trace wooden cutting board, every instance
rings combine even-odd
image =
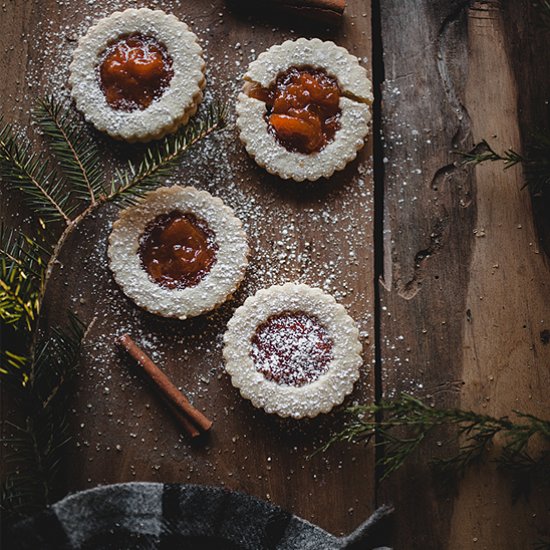
[[[395,548],[417,549],[526,548],[548,532],[550,505],[544,491],[534,487],[530,500],[512,503],[509,479],[488,463],[469,472],[452,493],[443,493],[428,464],[435,454],[447,455],[457,449],[450,433],[436,434],[399,472],[380,483],[372,449],[344,444],[310,460],[306,459],[341,423],[335,413],[307,422],[281,421],[256,410],[240,398],[222,370],[221,340],[226,322],[246,296],[270,284],[297,280],[317,285],[334,294],[361,326],[365,361],[361,380],[349,402],[372,402],[375,393],[390,398],[406,390],[443,406],[460,406],[499,416],[518,409],[548,418],[550,296],[548,292],[548,203],[528,197],[520,167],[505,171],[497,163],[469,171],[455,167],[456,153],[486,137],[498,149],[524,149],[534,129],[548,127],[550,81],[548,35],[540,32],[540,17],[531,0],[498,1],[450,0],[349,0],[343,24],[331,28],[296,17],[251,16],[229,10],[223,1],[152,0],[146,4],[171,11],[189,23],[200,39],[208,60],[208,97],[228,100],[232,110],[242,74],[250,61],[272,44],[303,35],[334,40],[359,56],[369,71],[374,67],[381,88],[376,122],[383,135],[376,152],[376,186],[373,179],[370,142],[357,160],[329,181],[307,186],[283,182],[256,167],[239,143],[232,120],[227,132],[210,138],[189,153],[171,181],[195,185],[223,198],[245,222],[254,253],[245,283],[233,300],[211,315],[184,322],[166,321],[143,312],[122,295],[106,267],[106,239],[117,209],[107,206],[67,242],[47,296],[44,322],[63,320],[67,309],[77,312],[89,325],[71,410],[72,446],[65,478],[68,491],[105,483],[134,480],[177,481],[223,485],[269,499],[337,534],[351,530],[379,503],[395,502]],[[144,3],[127,0],[7,0],[0,4],[0,94],[4,118],[26,128],[35,97],[65,88],[68,63],[76,41],[97,17]],[[216,423],[206,446],[190,445],[150,389],[113,345],[116,336],[127,330]],[[98,134],[109,167],[140,151],[120,146]],[[2,193],[1,217],[19,224],[28,221],[15,196]]]
[[[205,51],[208,71],[207,102],[216,99],[228,102],[231,114],[228,129],[190,150],[169,183],[194,185],[224,199],[244,223],[253,253],[245,282],[233,300],[211,314],[187,321],[163,320],[136,307],[118,288],[107,265],[106,241],[118,209],[108,206],[86,221],[65,244],[45,298],[44,323],[61,323],[67,310],[74,311],[88,326],[71,407],[72,445],[66,475],[67,490],[73,491],[107,483],[141,480],[221,485],[268,499],[336,533],[348,532],[372,511],[374,474],[372,450],[340,446],[310,459],[310,455],[342,424],[333,413],[308,421],[284,421],[253,408],[232,386],[222,364],[222,337],[229,317],[248,295],[278,282],[297,281],[324,288],[345,305],[360,327],[365,360],[360,381],[348,403],[373,401],[373,350],[369,340],[373,330],[373,188],[370,142],[348,168],[329,180],[311,184],[290,183],[271,176],[254,164],[238,140],[234,124],[234,107],[242,75],[251,60],[270,46],[301,35],[333,40],[351,50],[370,71],[370,10],[359,0],[348,3],[346,20],[335,27],[248,15],[231,11],[223,2],[150,2],[180,17],[196,32]],[[136,6],[136,2],[59,2],[51,1],[7,6],[11,18],[24,21],[27,51],[11,63],[20,80],[13,79],[10,99],[20,122],[28,121],[27,111],[37,95],[65,87],[68,62],[77,37],[86,31],[92,20],[120,8]],[[203,444],[191,444],[131,362],[115,346],[115,337],[127,331],[201,410],[215,421],[210,438]],[[140,149],[117,145],[100,135],[107,164],[115,166]]]

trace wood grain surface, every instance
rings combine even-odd
[[[376,395],[390,398],[404,391],[433,399],[437,405],[461,406],[497,415],[518,409],[549,417],[550,349],[540,334],[549,327],[548,261],[542,249],[549,245],[547,205],[530,199],[519,167],[504,172],[499,164],[471,169],[456,166],[456,151],[466,151],[484,137],[500,149],[525,147],[535,123],[548,124],[548,40],[538,29],[530,0],[487,1],[443,0],[374,0],[349,0],[343,23],[333,27],[286,17],[249,15],[218,0],[205,2],[158,0],[147,4],[179,15],[198,34],[208,61],[208,97],[234,102],[246,65],[270,45],[302,35],[334,40],[359,56],[368,69],[377,67],[378,119],[382,136],[374,175],[371,142],[349,168],[329,180],[305,186],[283,182],[255,166],[238,141],[232,118],[227,132],[210,138],[187,155],[171,182],[191,184],[222,197],[245,223],[254,255],[244,284],[233,300],[212,314],[184,322],[161,319],[136,308],[114,283],[106,262],[106,239],[118,209],[109,206],[88,219],[65,245],[49,287],[43,323],[59,323],[70,309],[89,324],[70,413],[73,439],[63,490],[75,491],[102,483],[142,480],[219,484],[266,498],[337,534],[351,531],[377,504],[395,503],[395,547],[399,549],[529,548],[539,534],[548,534],[550,503],[536,490],[529,500],[512,504],[509,481],[490,465],[473,470],[451,492],[442,490],[428,463],[435,454],[450,452],[447,433],[437,433],[399,473],[380,483],[373,448],[340,444],[327,453],[307,458],[342,421],[336,414],[298,423],[267,416],[240,398],[222,369],[221,340],[226,322],[246,296],[271,284],[294,280],[317,285],[334,294],[360,325],[366,360],[360,383],[347,403],[372,401]],[[95,17],[143,3],[123,0],[8,0],[0,5],[0,90],[2,116],[27,128],[35,97],[64,89],[71,50]],[[115,337],[128,332],[215,423],[209,440],[192,445],[135,367],[115,346]],[[18,224],[29,223],[24,208],[0,188],[2,218]],[[136,152],[98,135],[110,168]]]
[[[548,67],[547,51],[542,47],[537,16],[529,2],[434,2],[417,0],[404,11],[401,1],[381,1],[382,36],[384,41],[383,134],[385,139],[384,268],[381,284],[381,368],[385,396],[404,390],[433,398],[437,405],[462,407],[501,416],[516,409],[547,417],[550,349],[542,343],[540,334],[550,323],[549,270],[534,225],[530,200],[520,167],[505,172],[500,164],[482,166],[474,170],[456,167],[456,151],[468,151],[484,137],[498,149],[522,149],[519,125],[523,121],[524,139],[533,128],[537,108],[539,125],[547,122],[548,76],[532,85],[531,74],[540,63]],[[548,499],[534,493],[528,502],[513,503],[510,480],[489,465],[472,470],[453,492],[444,492],[430,471],[429,460],[440,452],[449,454],[448,434],[438,433],[400,473],[382,484],[379,493],[381,500],[394,499],[407,511],[396,516],[397,548],[528,548],[549,525]],[[419,509],[424,520],[419,526]]]
[[[141,480],[202,483],[225,486],[268,499],[337,534],[349,532],[374,509],[373,451],[360,448],[336,447],[331,451],[308,458],[339,424],[334,414],[306,422],[283,421],[255,409],[234,390],[221,362],[222,338],[228,318],[245,297],[272,284],[295,280],[324,288],[344,304],[360,326],[366,364],[352,400],[367,402],[373,400],[373,351],[368,338],[373,333],[373,183],[369,145],[347,169],[324,183],[298,184],[281,181],[258,168],[238,141],[232,113],[242,74],[250,61],[269,46],[298,35],[319,36],[345,45],[370,68],[370,11],[359,1],[348,3],[346,20],[335,27],[286,25],[287,21],[250,17],[227,8],[223,2],[153,2],[187,22],[198,35],[207,58],[208,97],[228,101],[232,112],[229,129],[191,151],[171,181],[206,189],[234,208],[248,232],[253,255],[246,280],[234,299],[214,313],[183,322],[161,319],[139,309],[123,295],[113,279],[106,262],[106,240],[118,210],[107,207],[82,224],[65,245],[48,289],[43,320],[45,326],[62,322],[67,310],[75,311],[88,326],[71,412],[73,440],[66,478],[66,489],[72,491],[106,483]],[[95,18],[137,2],[70,2],[72,17],[68,23],[64,2],[43,2],[15,2],[5,5],[11,28],[20,28],[8,37],[16,45],[24,35],[30,48],[8,67],[13,75],[4,94],[4,109],[9,118],[25,125],[34,96],[65,84],[68,59],[76,39]],[[191,444],[129,359],[115,345],[115,338],[127,331],[202,411],[215,421],[211,434],[202,444]],[[121,163],[130,151],[101,137],[108,162]]]

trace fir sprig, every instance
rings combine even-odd
[[[64,103],[59,102],[50,97],[39,102],[34,114],[37,121],[43,133],[49,138],[51,147],[57,158],[63,174],[74,191],[77,199],[88,202],[94,205],[103,194],[104,174],[99,150],[96,141],[85,126],[81,124],[75,112],[67,107]]]
[[[6,349],[0,351],[0,374],[14,381],[16,386],[25,386],[27,383],[29,378],[27,364],[27,357],[17,354]]]
[[[117,171],[108,191],[103,188],[103,182],[107,179],[98,147],[69,106],[50,98],[39,102],[35,116],[43,132],[47,136],[62,178],[37,154],[31,151],[28,139],[17,136],[11,124],[0,126],[0,178],[11,187],[23,191],[29,201],[29,205],[36,214],[47,221],[64,221],[66,227],[58,242],[58,246],[51,250],[25,236],[16,240],[5,234],[0,234],[0,321],[16,326],[23,321],[30,330],[39,313],[41,301],[52,266],[51,257],[79,223],[91,210],[108,201],[114,201],[122,205],[131,204],[148,191],[159,185],[162,178],[170,173],[183,153],[203,138],[224,127],[226,111],[224,105],[214,104],[206,107],[204,114],[197,117],[176,133],[148,146],[140,162],[129,161],[127,169]],[[34,257],[34,268],[40,271],[37,279],[32,277],[31,261]],[[75,216],[75,210],[80,210],[80,216]]]
[[[212,133],[224,127],[226,116],[226,105],[214,103],[207,107],[204,113],[193,120],[174,134],[154,143],[147,148],[141,161],[137,163],[129,160],[125,170],[117,170],[112,181],[108,200],[113,200],[124,205],[132,204],[144,194],[159,185],[160,181],[168,175],[182,155],[192,146]]]
[[[353,407],[347,410],[350,420],[342,431],[334,435],[324,448],[338,441],[361,442],[368,443],[375,440],[381,451],[379,466],[383,468],[382,480],[399,469],[430,433],[442,426],[455,428],[454,442],[459,446],[455,454],[434,461],[434,465],[440,472],[451,475],[463,475],[468,467],[483,458],[499,433],[504,442],[497,450],[495,460],[500,467],[512,473],[522,465],[530,464],[529,469],[530,474],[536,474],[548,479],[550,475],[550,454],[545,452],[533,457],[528,451],[529,442],[537,436],[550,445],[550,421],[516,412],[517,422],[505,416],[498,418],[459,409],[443,409],[435,408],[415,397],[405,394],[397,399],[376,404]]]
[[[550,29],[550,0],[539,0],[534,2],[534,6],[538,9],[540,17],[540,23],[542,28],[547,30]]]
[[[38,227],[45,227],[44,222],[64,222],[65,226],[56,243],[49,247],[40,235],[32,237],[0,229],[0,331],[18,331],[16,341],[23,345],[24,351],[3,350],[0,356],[0,373],[3,381],[13,382],[13,390],[19,394],[23,424],[3,423],[10,426],[13,437],[4,441],[12,451],[4,462],[13,466],[7,476],[3,471],[1,495],[2,520],[9,520],[19,514],[33,513],[51,501],[51,493],[68,438],[66,415],[67,383],[76,361],[83,328],[75,319],[71,319],[69,333],[53,329],[47,339],[39,340],[38,319],[43,298],[58,255],[66,239],[85,217],[104,202],[113,201],[122,204],[129,204],[160,183],[161,177],[168,175],[182,154],[199,140],[224,126],[225,107],[215,105],[207,108],[204,116],[199,117],[175,134],[148,146],[141,162],[129,162],[127,170],[118,172],[109,189],[102,188],[106,178],[100,150],[68,105],[49,99],[40,102],[35,116],[55,158],[52,164],[33,151],[28,140],[17,135],[12,125],[0,123],[0,177],[10,188],[22,191],[32,211],[40,220]]]
[[[493,162],[503,162],[504,169],[508,169],[518,164],[522,164],[524,168],[526,183],[533,195],[538,195],[546,192],[550,192],[550,134],[540,133],[533,136],[532,141],[528,146],[526,155],[524,156],[510,148],[499,154],[485,139],[478,144],[469,152],[459,152],[463,159],[462,165],[474,165],[481,164],[488,161]]]
[[[23,192],[31,209],[46,222],[63,221],[68,227],[75,219],[75,210],[95,207],[103,202],[114,201],[122,205],[132,204],[147,192],[158,186],[163,178],[170,174],[183,154],[197,142],[225,126],[226,106],[216,103],[205,107],[203,114],[197,116],[175,133],[149,145],[146,149],[141,160],[137,162],[129,160],[125,170],[116,170],[108,190],[104,190],[103,183],[106,179],[100,152],[92,138],[79,123],[77,117],[68,106],[51,98],[40,102],[35,112],[35,116],[43,132],[48,138],[63,176],[59,176],[56,170],[39,155],[33,152],[27,139],[16,135],[12,125],[0,123],[0,177],[12,188]]]
[[[45,257],[46,249],[35,240],[23,234],[0,227],[0,321],[17,329],[20,327],[30,331],[39,312],[40,300],[40,293],[43,283],[46,264]]]
[[[69,198],[62,181],[48,163],[38,154],[31,151],[30,143],[24,138],[16,135],[12,125],[6,124],[0,118],[0,176],[12,189],[16,189],[22,192],[30,208],[45,221],[62,221],[69,224],[71,215],[71,208],[69,204]]]
[[[497,153],[489,144],[484,138],[480,143],[475,146],[472,151],[459,153],[464,158],[463,165],[476,164],[480,164],[487,161],[495,162],[498,161],[503,161],[505,170],[506,169],[510,168],[518,163],[523,161],[523,157],[510,148],[501,153]]]
[[[53,330],[49,337],[38,343],[34,364],[29,370],[28,382],[20,388],[16,396],[26,414],[22,424],[9,423],[10,437],[4,440],[11,450],[5,458],[5,463],[14,467],[7,476],[2,489],[1,502],[2,510],[12,518],[30,514],[42,508],[51,501],[50,494],[60,467],[63,450],[69,440],[68,427],[66,418],[67,394],[65,390],[67,381],[72,377],[77,362],[84,326],[72,316],[67,331]]]

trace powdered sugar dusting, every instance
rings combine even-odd
[[[242,396],[269,413],[300,419],[328,412],[351,392],[359,374],[362,347],[358,337],[359,331],[343,306],[337,304],[333,297],[324,293],[320,289],[301,284],[286,283],[261,290],[247,299],[230,320],[224,338],[225,346],[223,351],[226,369],[231,376],[232,384],[240,390]],[[326,360],[324,371],[306,383],[282,384],[272,376],[265,376],[265,370],[274,365],[275,372],[296,381],[301,382],[289,368],[293,361],[292,352],[298,354],[298,366],[305,368],[310,378],[316,358],[321,369]],[[318,319],[321,325],[306,321],[303,328],[296,327],[297,321],[304,322],[302,316],[313,320]],[[283,361],[273,365],[268,355],[273,350]],[[278,327],[280,334],[269,333],[277,319],[285,319]],[[310,363],[303,354],[309,350],[312,354]],[[325,352],[320,354],[315,347],[325,348]],[[309,333],[303,341],[304,333],[309,327]],[[255,362],[256,358],[260,359],[259,369]],[[280,342],[286,336],[288,342]]]
[[[244,277],[249,249],[241,221],[233,215],[233,211],[218,198],[213,197],[207,192],[191,187],[173,186],[160,188],[147,194],[139,204],[128,208],[121,212],[119,219],[113,225],[113,230],[110,236],[108,253],[114,276],[126,294],[140,306],[159,315],[184,319],[209,311],[225,301],[238,287]],[[159,216],[174,210],[190,213],[205,221],[216,237],[216,260],[207,275],[194,286],[167,288],[158,284],[143,267],[139,253],[140,239],[149,224]]]
[[[196,112],[197,106],[203,98],[202,90],[205,85],[204,73],[205,65],[196,35],[189,30],[188,26],[171,14],[167,15],[162,11],[144,8],[116,12],[98,22],[80,39],[71,63],[69,81],[75,103],[86,119],[99,129],[116,138],[132,142],[157,139],[172,131],[185,122]],[[113,109],[107,102],[97,74],[97,67],[106,46],[118,38],[133,33],[154,37],[165,47],[172,60],[173,75],[169,85],[162,95],[145,110],[125,111]]]
[[[301,312],[284,312],[268,319],[257,328],[252,340],[251,354],[255,368],[269,380],[282,384],[298,386],[313,382],[325,373],[332,358],[332,350],[333,344],[327,333],[326,329],[315,319]]]
[[[289,486],[299,486],[306,497],[314,498],[345,475],[368,485],[371,474],[363,447],[335,449],[306,461],[306,457],[325,442],[330,429],[340,427],[334,415],[298,422],[279,420],[247,404],[233,387],[222,365],[223,332],[236,307],[248,296],[271,285],[294,281],[321,288],[345,306],[356,322],[366,351],[363,372],[349,403],[364,402],[373,394],[368,373],[372,354],[367,345],[373,327],[372,278],[372,169],[365,150],[355,162],[329,180],[295,185],[264,173],[248,156],[237,136],[234,110],[244,71],[260,52],[296,33],[230,13],[224,2],[182,2],[178,0],[149,0],[146,5],[174,14],[189,25],[198,36],[207,64],[205,103],[217,99],[229,102],[228,129],[207,138],[189,151],[166,184],[193,185],[223,199],[236,213],[250,239],[251,257],[245,279],[232,300],[209,314],[183,321],[155,317],[134,305],[114,282],[107,263],[107,239],[120,210],[113,206],[102,207],[78,230],[67,244],[51,281],[45,310],[52,324],[65,321],[65,311],[74,310],[90,326],[85,339],[71,410],[73,449],[68,475],[72,490],[107,482],[141,479],[197,482],[241,488],[284,505],[284,501],[271,479],[278,463],[288,464],[284,476]],[[27,128],[28,106],[47,92],[67,98],[68,67],[77,41],[97,19],[128,7],[141,7],[141,2],[130,0],[100,0],[80,4],[76,14],[72,0],[60,0],[41,7],[41,15],[32,28],[22,29],[21,44],[30,51],[25,70],[26,78],[17,86],[18,97],[5,95],[6,119],[22,121]],[[191,446],[134,365],[114,346],[115,339],[127,331],[199,408],[216,422],[209,442],[199,449]],[[128,147],[90,129],[100,144],[107,168],[123,165],[128,156],[140,157],[140,145]],[[364,496],[355,494],[350,500],[349,523],[358,523],[365,505]],[[360,56],[363,45],[347,43],[350,50]]]
[[[244,77],[246,82],[252,82],[266,88],[274,83],[279,74],[293,67],[305,65],[325,70],[336,78],[344,95],[339,99],[340,117],[340,126],[333,139],[321,150],[307,154],[291,151],[281,144],[269,130],[266,118],[267,106],[262,100],[239,93],[237,107],[239,135],[249,153],[261,167],[285,179],[292,179],[299,182],[306,180],[315,181],[322,177],[329,178],[336,170],[341,170],[357,156],[357,152],[363,147],[365,138],[368,132],[371,116],[369,105],[372,101],[371,84],[366,75],[365,69],[359,65],[357,58],[332,42],[315,39],[309,40],[301,38],[295,41],[286,41],[282,44],[273,46],[251,63]]]

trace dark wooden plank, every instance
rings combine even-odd
[[[515,56],[517,66],[523,64],[522,52],[511,50],[504,20],[527,10],[529,2],[517,2],[523,7],[506,11],[500,2],[413,1],[404,8],[403,3],[389,0],[381,3],[385,70],[383,97],[383,125],[387,161],[385,165],[384,270],[381,291],[382,376],[385,397],[404,391],[431,397],[439,405],[456,405],[497,415],[508,414],[513,408],[548,415],[544,394],[548,385],[549,350],[541,345],[539,332],[548,325],[548,268],[538,250],[529,197],[522,185],[521,169],[502,172],[502,166],[494,165],[467,171],[455,167],[453,149],[465,151],[482,138],[489,138],[498,149],[521,148],[518,126],[518,98],[523,92],[523,80],[513,76],[511,56]],[[380,486],[380,498],[394,500],[399,506],[397,517],[398,548],[474,548],[526,548],[537,536],[538,529],[548,524],[548,509],[537,498],[513,507],[508,480],[488,466],[470,472],[452,495],[443,493],[430,473],[428,462],[438,452],[453,453],[446,443],[439,448],[434,437],[404,470]],[[439,441],[446,442],[445,434],[438,434]]]
[[[10,77],[0,79],[0,96],[2,100],[0,107],[0,114],[10,121],[28,121],[26,105],[21,102],[21,98],[25,91],[25,81],[19,76],[25,74],[27,61],[29,56],[29,46],[26,33],[31,11],[30,3],[18,5],[12,2],[0,5],[0,18],[2,30],[0,65],[0,70],[3,75],[14,75]],[[0,186],[0,218],[4,221],[14,217],[13,211],[19,210],[16,203]],[[10,209],[12,202],[14,206]]]
[[[547,69],[550,63],[550,56],[548,23],[544,24],[541,20],[541,13],[534,4],[525,4],[521,2],[506,2],[503,21],[506,35],[510,38],[506,44],[516,81],[520,83],[521,91],[518,95],[518,113],[522,143],[526,150],[539,133],[550,133],[550,75]],[[550,192],[547,192],[533,197],[533,208],[540,245],[550,258]]]
[[[289,184],[267,175],[246,156],[232,123],[228,131],[193,150],[172,180],[206,189],[229,203],[245,223],[254,251],[247,281],[233,301],[213,314],[186,322],[165,321],[141,311],[125,298],[113,281],[105,261],[106,240],[116,209],[105,208],[86,221],[66,243],[48,290],[43,322],[57,323],[70,308],[89,324],[71,412],[74,439],[66,477],[69,491],[104,483],[134,480],[176,481],[223,485],[269,499],[336,533],[352,530],[372,509],[374,501],[373,451],[340,447],[310,460],[306,458],[325,440],[336,422],[333,414],[308,422],[283,422],[257,411],[238,396],[222,369],[220,340],[231,312],[248,294],[278,281],[297,280],[321,286],[335,295],[359,322],[365,347],[365,369],[354,398],[366,402],[373,398],[372,347],[368,346],[373,327],[372,178],[368,146],[353,165],[329,181],[311,185]],[[282,22],[247,18],[229,11],[221,0],[206,2],[163,1],[163,8],[186,20],[200,37],[208,58],[208,95],[234,102],[242,74],[249,61],[272,44],[303,34],[330,38],[346,46],[370,66],[370,11],[361,0],[349,2],[345,22],[337,29],[296,24],[295,31]],[[21,63],[12,62],[10,80],[20,82],[21,91],[11,87],[3,108],[10,118],[26,124],[28,110],[36,94],[65,87],[69,57],[77,36],[83,33],[93,18],[137,3],[120,1],[98,4],[82,0],[70,3],[71,20],[66,17],[69,6],[53,0],[34,2],[16,1],[7,5],[20,23],[30,51],[20,51]],[[116,335],[128,331],[216,422],[208,445],[192,447],[178,431],[178,427],[113,343]],[[105,139],[106,159],[124,157],[124,153]],[[22,38],[9,34],[1,37],[2,49]]]
[[[548,311],[550,307],[548,263],[539,249],[529,194],[523,187],[524,177],[520,167],[503,174],[502,166],[485,166],[475,170],[478,210],[478,226],[486,227],[486,238],[477,239],[470,267],[471,275],[468,291],[468,303],[471,315],[464,329],[463,379],[465,383],[460,404],[500,416],[517,410],[548,417],[547,389],[550,383],[550,349],[542,343],[541,333],[549,327]],[[469,71],[465,97],[472,122],[472,136],[476,142],[489,135],[500,150],[509,147],[521,151],[519,108],[523,102],[536,100],[523,85],[522,73],[514,74],[514,64],[545,61],[525,57],[525,50],[510,48],[509,22],[520,13],[508,3],[474,3],[469,13]],[[518,548],[535,542],[541,530],[548,535],[550,495],[540,487],[534,487],[530,499],[517,506],[512,501],[509,481],[490,467],[483,467],[480,471],[465,478],[456,501],[452,522],[451,541],[474,538],[484,547]],[[531,2],[522,2],[522,20],[530,34],[541,33]]]
[[[381,1],[381,14],[385,79],[382,91],[384,150],[384,271],[380,284],[381,302],[381,366],[384,397],[390,398],[401,392],[435,395],[439,405],[457,405],[461,383],[459,359],[462,353],[461,329],[466,308],[467,268],[474,244],[471,238],[462,238],[474,231],[476,212],[475,193],[467,174],[453,167],[454,158],[450,152],[454,144],[464,151],[470,147],[469,125],[461,102],[462,91],[454,85],[466,71],[466,20],[457,2],[429,2],[417,0],[404,7],[402,1]],[[452,505],[438,498],[426,461],[432,450],[426,445],[422,455],[380,486],[379,498],[400,503],[396,517],[397,547],[409,547],[444,548],[448,538]]]

